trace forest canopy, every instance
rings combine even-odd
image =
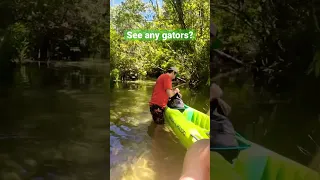
[[[302,76],[308,75],[312,77],[318,77],[320,73],[320,30],[319,26],[320,4],[314,1],[276,1],[268,0],[256,1],[250,0],[246,1],[240,0],[213,0],[211,3],[211,17],[218,28],[218,38],[223,42],[223,46],[220,50],[242,61],[243,64],[248,65],[252,68],[255,79],[260,79],[265,84],[278,86],[280,84],[286,84]]]
[[[147,3],[140,0],[126,0],[119,5],[111,7],[110,45],[111,65],[111,76],[113,80],[120,80],[143,79],[147,77],[156,77],[161,71],[161,69],[165,69],[171,66],[176,66],[181,73],[182,77],[190,81],[190,85],[196,86],[207,83],[209,79],[209,25],[210,9],[208,1],[200,0],[189,0],[183,1],[177,0],[151,1]],[[196,31],[196,40],[190,41],[128,41],[124,39],[124,31],[133,29],[162,30],[192,29]]]

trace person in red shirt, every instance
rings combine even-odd
[[[172,67],[167,70],[167,72],[159,76],[154,87],[151,99],[149,103],[150,109],[154,122],[158,124],[163,124],[164,122],[164,110],[167,105],[169,99],[177,93],[181,93],[180,92],[178,88],[173,89],[172,91],[172,80],[176,78],[177,72],[178,74],[177,68],[173,67]]]

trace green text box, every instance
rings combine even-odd
[[[126,30],[124,34],[125,40],[131,40],[150,41],[186,41],[195,40],[196,38],[196,34],[195,30],[185,29],[181,30],[181,29],[177,30]]]

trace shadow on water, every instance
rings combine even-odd
[[[306,77],[302,78],[296,82],[296,86],[289,91],[275,92],[268,91],[262,88],[256,88],[247,73],[234,77],[221,79],[218,84],[223,88],[225,101],[232,106],[231,118],[236,130],[243,134],[250,140],[264,146],[269,149],[298,162],[319,171],[320,160],[319,156],[320,132],[320,118],[319,103],[320,99],[318,95],[320,88],[312,81],[310,77]]]
[[[6,82],[5,86],[1,86],[0,101],[0,142],[1,146],[0,151],[0,179],[102,179],[108,175],[105,169],[108,163],[106,142],[108,142],[108,130],[109,128],[107,118],[109,115],[106,108],[108,100],[107,94],[108,80],[105,73],[98,72],[95,70],[86,69],[78,67],[58,67],[52,68],[33,66],[20,66],[13,70],[11,75],[6,77],[13,79],[10,81],[2,81],[2,83]]]
[[[170,132],[170,128],[165,125],[157,125],[153,123],[148,104],[153,88],[153,84],[125,83],[117,83],[112,86],[111,93],[111,98],[110,113],[111,111],[110,142],[111,146],[110,153],[111,176],[113,180],[128,179],[136,180],[145,179],[151,179],[156,180],[161,179],[174,180],[178,179],[181,173],[183,160],[186,151],[175,136]],[[205,113],[207,106],[206,102],[209,92],[200,93],[194,92],[181,88],[182,93],[186,103],[201,110],[202,108]]]

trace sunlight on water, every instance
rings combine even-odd
[[[154,179],[155,173],[152,167],[152,164],[150,158],[150,151],[147,151],[138,157],[133,159],[135,162],[128,166],[127,171],[127,173],[120,178],[123,180],[147,180]]]
[[[153,89],[153,85],[129,84],[123,84],[117,83],[111,91],[112,95],[110,105],[110,145],[111,143],[110,152],[111,180],[178,180],[181,173],[184,157],[186,150],[175,136],[167,125],[157,125],[153,123],[148,104]],[[202,105],[203,100],[194,98],[197,96],[191,95],[188,97],[186,92],[186,100],[195,101]],[[188,92],[182,88],[182,91]]]
[[[126,139],[135,139],[123,131],[119,128],[114,125],[111,125],[111,131],[116,132],[122,135],[121,138],[113,136],[110,137],[111,147],[110,151],[111,151],[110,157],[111,173],[111,179],[119,180],[119,179],[123,180],[127,180],[132,179],[132,180],[147,179],[155,179],[151,177],[154,177],[155,173],[152,167],[153,166],[152,161],[152,155],[148,147],[148,144],[144,143],[128,142],[124,143],[127,147],[121,144],[121,140]]]

